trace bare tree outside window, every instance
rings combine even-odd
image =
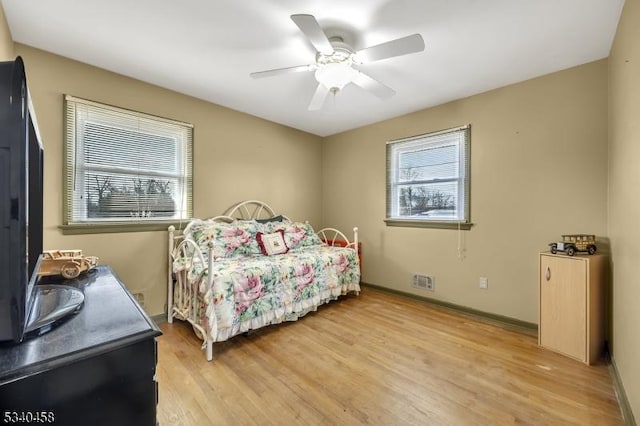
[[[451,211],[452,216],[455,212],[455,198],[454,194],[445,192],[439,189],[430,189],[427,184],[418,185],[410,184],[400,188],[399,201],[400,212],[403,216],[426,215],[431,211],[438,210],[442,215],[442,212]],[[414,168],[407,168],[400,171],[401,181],[412,182],[419,180],[421,176],[419,171]]]
[[[136,178],[132,179],[129,185],[116,186],[112,182],[112,178],[95,176],[95,184],[87,190],[87,209],[89,218],[109,218],[130,217],[134,218],[171,217],[175,215],[176,209],[174,198],[171,189],[171,182],[167,180],[147,179]]]

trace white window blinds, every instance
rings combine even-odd
[[[66,95],[65,100],[65,154],[65,196],[65,224],[120,222],[135,223],[157,221],[183,220],[192,217],[192,163],[193,129],[192,125],[100,104]]]
[[[387,220],[397,220],[449,222],[469,223],[469,168],[470,126],[462,127],[400,140],[392,141],[387,144]]]

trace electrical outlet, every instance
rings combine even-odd
[[[144,294],[144,293],[139,292],[141,293],[134,293],[133,296],[134,298],[143,309],[145,307]]]
[[[488,287],[488,278],[486,277],[480,277],[479,283],[479,287],[482,289],[487,289]]]

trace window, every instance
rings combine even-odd
[[[66,96],[65,101],[66,126],[65,133],[65,221],[66,227],[108,226],[128,224],[146,225],[161,222],[185,220],[192,216],[192,159],[193,129],[191,125]]]
[[[469,222],[469,166],[470,142],[470,125],[395,141],[387,142],[387,208],[386,221],[388,225],[409,226],[457,227],[464,225],[468,230]]]

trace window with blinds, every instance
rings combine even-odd
[[[387,222],[406,222],[469,223],[469,175],[470,125],[395,141],[387,142],[387,209],[386,216]]]
[[[163,221],[176,221],[188,219],[192,216],[192,163],[193,129],[192,125],[88,101],[66,95],[65,100],[65,193],[65,225],[131,223],[149,223]]]

